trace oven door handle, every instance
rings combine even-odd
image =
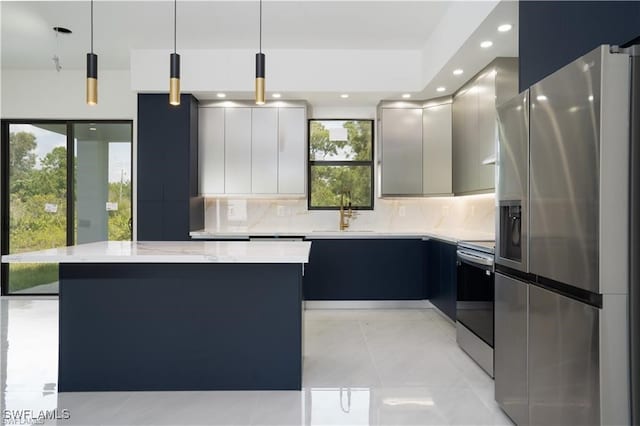
[[[473,255],[467,253],[461,250],[458,250],[457,253],[458,258],[465,262],[473,265],[482,266],[486,268],[493,268],[494,264],[493,258],[481,256]]]

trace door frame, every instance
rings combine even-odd
[[[131,219],[135,221],[133,197],[134,192],[134,145],[133,147],[134,119],[76,119],[72,120],[64,119],[1,119],[0,124],[0,190],[2,194],[0,201],[0,255],[9,254],[10,199],[9,188],[9,148],[10,126],[14,124],[57,124],[66,126],[67,171],[66,176],[67,183],[66,246],[74,246],[75,238],[75,229],[74,225],[75,205],[74,198],[75,192],[74,181],[75,159],[74,132],[74,125],[86,123],[105,124],[129,124],[131,131],[130,138],[131,178]],[[58,293],[23,293],[15,294],[9,292],[9,264],[0,263],[0,296],[58,296]],[[132,221],[132,240],[134,226]]]

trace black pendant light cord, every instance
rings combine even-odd
[[[91,52],[93,55],[93,20],[94,22],[93,15],[93,0],[91,0],[90,6],[91,22],[91,38],[90,36],[91,44]]]
[[[259,20],[259,52],[262,53],[262,47],[261,49],[262,43],[262,0],[260,0],[259,3],[259,11],[260,15]]]
[[[177,41],[177,35],[176,37],[177,31],[177,0],[174,0],[174,53],[178,52],[177,51],[176,44],[177,44],[176,39]]]

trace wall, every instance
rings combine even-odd
[[[52,70],[6,70],[2,71],[1,109],[0,113],[2,118],[81,119],[135,119],[137,108],[136,94],[130,89],[130,73],[126,71],[99,71],[99,104],[91,107],[85,104],[85,70],[63,70],[59,72]]]
[[[418,198],[376,199],[374,211],[358,211],[350,226],[350,230],[366,230],[384,232],[429,232],[469,239],[493,239],[495,232],[495,194],[486,194],[473,196]],[[338,229],[339,215],[338,211],[308,211],[306,198],[298,199],[235,198],[208,198],[205,202],[205,229],[215,232],[296,233],[303,235],[311,231],[326,231]]]
[[[519,17],[520,92],[551,73],[602,44],[622,44],[640,36],[640,1],[520,1]]]
[[[348,88],[349,92],[388,91],[393,92],[416,91],[422,88],[420,74],[422,53],[418,50],[322,50],[273,49],[265,52],[269,91],[298,92],[334,92]],[[253,81],[255,77],[255,50],[180,50],[182,64],[181,87],[185,92],[196,92],[235,91],[244,92],[253,90]],[[146,92],[166,91],[168,82],[165,74],[156,71],[166,69],[169,51],[165,50],[131,50],[131,87],[137,91]]]
[[[333,118],[338,119],[376,119],[376,106],[314,106],[312,105],[309,116],[309,118],[320,119],[329,119]]]

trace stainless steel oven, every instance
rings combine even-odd
[[[457,253],[457,300],[456,304],[457,334],[457,341],[460,347],[480,365],[493,378],[494,313],[494,241],[469,241],[459,243]]]

